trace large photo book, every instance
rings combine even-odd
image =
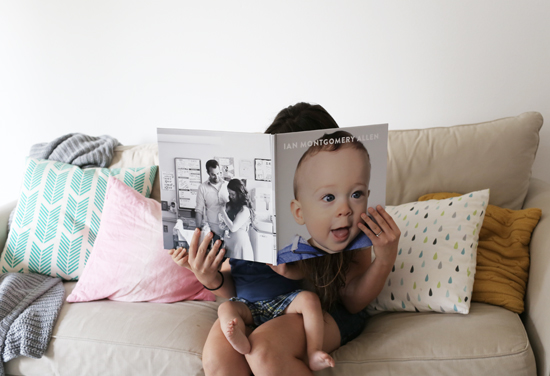
[[[271,135],[254,133],[157,128],[158,141],[164,244],[165,249],[180,247],[187,248],[196,227],[201,228],[203,237],[208,230],[214,233],[214,240],[222,240],[227,257],[272,264],[280,264],[368,246],[372,244],[357,225],[367,207],[385,206],[388,124],[362,126]]]

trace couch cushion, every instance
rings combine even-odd
[[[370,318],[364,331],[360,337],[333,353],[337,367],[318,373],[320,375],[362,375],[367,369],[369,375],[425,375],[456,374],[456,370],[460,369],[462,375],[536,375],[534,356],[522,323],[518,315],[503,308],[482,303],[472,303],[469,315],[448,315],[436,313],[383,313]]]
[[[88,303],[64,303],[54,330],[51,342],[44,356],[39,360],[22,357],[6,363],[6,373],[10,375],[170,375],[176,374],[195,375],[202,375],[201,352],[208,333],[217,316],[217,304],[213,302],[190,301],[170,304],[152,303],[129,303],[102,300]],[[64,283],[67,297],[75,286],[75,282]]]
[[[5,364],[6,374],[11,375],[175,375],[203,375],[201,360],[202,348],[212,324],[217,318],[217,302],[186,302],[169,304],[98,301],[88,303],[64,304],[54,331],[52,340],[46,353],[41,359],[17,358]],[[462,370],[464,375],[536,375],[534,358],[523,326],[518,315],[503,308],[482,303],[472,303],[469,315],[447,315],[435,313],[382,313],[370,318],[364,331],[358,338],[333,353],[337,366],[317,373],[315,375],[362,375],[367,370],[374,375],[417,375],[449,374],[449,368]],[[75,283],[68,282],[64,284],[68,295],[74,287]]]
[[[422,195],[435,192],[454,192],[465,193],[489,188],[491,192],[490,204],[515,210],[521,209],[529,186],[529,180],[539,141],[539,131],[543,122],[541,114],[536,112],[527,112],[515,117],[511,117],[483,123],[448,127],[411,130],[397,130],[389,132],[387,187],[387,205],[396,205],[417,200]]]

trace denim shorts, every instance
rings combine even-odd
[[[360,335],[365,327],[368,315],[365,309],[355,314],[349,313],[342,303],[336,302],[328,313],[333,317],[337,324],[341,335],[341,346],[342,346]]]

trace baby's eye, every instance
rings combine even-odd
[[[352,194],[352,198],[353,198],[357,199],[362,197],[365,194],[361,191],[357,191]]]
[[[335,197],[333,194],[328,194],[326,195],[321,199],[327,202],[331,202],[334,201]]]

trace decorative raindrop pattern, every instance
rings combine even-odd
[[[398,255],[387,282],[377,299],[369,305],[369,312],[374,313],[384,311],[407,311],[416,312],[431,311],[447,313],[468,313],[470,304],[475,272],[478,238],[489,198],[489,189],[457,197],[441,200],[433,200],[411,203],[398,206],[387,206],[386,210],[396,221],[403,235],[400,240]],[[392,284],[391,278],[398,282]]]

